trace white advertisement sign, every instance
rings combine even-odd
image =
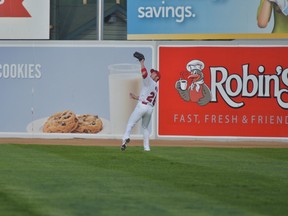
[[[0,39],[49,39],[49,35],[50,5],[50,0],[0,0]]]
[[[33,43],[23,42],[13,45],[6,44],[0,46],[0,99],[1,103],[0,114],[0,137],[9,134],[13,136],[20,134],[24,136],[57,137],[121,137],[124,132],[129,117],[138,101],[129,98],[131,92],[139,95],[142,82],[139,62],[133,56],[133,52],[138,51],[145,54],[145,63],[147,68],[152,68],[152,61],[153,47],[149,45],[124,43],[89,43],[85,44],[79,43],[46,43],[41,42]],[[141,136],[141,128],[137,125],[132,132],[132,136]]]

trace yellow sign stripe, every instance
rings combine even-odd
[[[223,39],[287,39],[288,37],[288,33],[264,33],[262,34],[128,34],[127,39],[130,40],[195,40],[218,39],[216,40]]]

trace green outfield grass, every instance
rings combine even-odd
[[[72,216],[76,215],[91,216],[99,215],[126,216],[150,216],[155,215],[159,216],[212,215],[226,216],[247,215],[267,215],[284,216],[288,214],[288,149],[218,148],[152,147],[152,152],[143,152],[141,147],[128,147],[126,152],[121,152],[119,147],[104,147],[36,145],[16,145],[2,144],[0,148],[0,216]]]

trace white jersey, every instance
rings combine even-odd
[[[152,106],[152,108],[155,104],[157,98],[158,92],[158,87],[156,82],[150,77],[148,73],[145,73],[148,75],[145,77],[143,77],[143,84],[139,97],[139,101],[140,101],[144,104],[148,104]]]
[[[144,138],[144,150],[148,151],[150,150],[149,143],[149,136],[150,132],[148,127],[150,122],[155,103],[157,98],[158,90],[157,82],[154,81],[149,75],[145,67],[144,69],[141,69],[143,79],[143,83],[141,91],[138,100],[138,102],[128,121],[127,127],[122,139],[124,143],[126,139],[130,139],[130,136],[132,129],[139,120],[142,119],[142,127]]]

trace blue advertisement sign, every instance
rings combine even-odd
[[[285,13],[285,9],[281,10],[279,6],[271,1],[265,0],[268,5],[269,10],[264,11],[266,6],[263,0],[181,0],[128,0],[128,39],[206,39],[237,38],[274,37],[287,38],[288,34],[288,17]],[[279,21],[283,28],[275,32],[276,22]],[[268,17],[267,20],[260,20],[263,16]],[[287,0],[283,0],[285,3]]]

